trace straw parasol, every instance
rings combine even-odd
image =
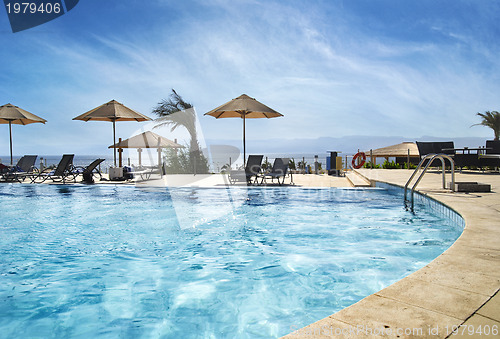
[[[110,146],[107,148],[137,148],[139,155],[139,165],[141,165],[141,152],[143,148],[158,148],[158,164],[161,165],[161,150],[164,148],[181,148],[185,147],[173,141],[166,138],[155,133],[150,131],[145,132],[134,136],[128,139],[120,141],[120,142]]]
[[[370,154],[373,158],[382,157],[386,158],[393,157],[420,157],[419,152],[416,143],[412,142],[405,142],[398,144],[380,148],[368,151],[367,154]]]
[[[245,119],[267,118],[271,118],[283,116],[282,114],[274,110],[243,93],[242,95],[204,114],[215,117],[216,119],[225,118],[239,118],[243,119],[243,135],[244,165],[246,162],[246,151],[245,128]]]
[[[35,115],[27,111],[20,108],[9,103],[0,107],[0,124],[9,124],[10,144],[10,161],[11,167],[13,164],[12,135],[12,124],[16,124],[25,125],[33,123],[41,123],[45,124],[46,120]]]
[[[97,121],[108,121],[113,123],[113,146],[116,142],[116,138],[115,121],[135,121],[139,122],[152,120],[150,118],[133,110],[114,100],[110,101],[85,113],[73,118],[73,120],[82,120],[86,122],[90,120]],[[116,147],[112,147],[114,148],[114,165],[116,168]]]

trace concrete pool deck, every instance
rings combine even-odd
[[[160,179],[132,182],[133,184],[142,185],[152,185],[182,187],[236,187],[240,186],[247,187],[243,181],[230,186],[227,176],[222,174],[201,174],[196,176],[189,174],[179,174],[177,175],[167,175]],[[315,175],[293,174],[293,185],[300,187],[348,187],[352,186],[346,177],[339,177],[329,176],[325,174],[321,175]],[[285,185],[290,185],[290,178],[286,178]],[[273,185],[269,179],[267,183],[271,186],[277,186],[276,181]]]
[[[484,173],[456,173],[456,181],[474,181],[491,184],[492,193],[452,193],[441,189],[442,179],[441,174],[428,172],[419,184],[418,191],[448,206],[460,214],[465,219],[465,228],[462,234],[452,246],[428,265],[386,288],[330,316],[289,334],[283,338],[369,338],[381,336],[391,338],[407,338],[414,337],[437,338],[483,337],[488,338],[500,337],[500,243],[500,175]],[[368,180],[382,182],[404,186],[413,171],[403,170],[394,170],[362,169],[356,171]]]

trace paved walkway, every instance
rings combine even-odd
[[[226,175],[218,174],[204,174],[200,175],[184,174],[180,174],[176,175],[167,175],[160,179],[159,176],[155,179],[141,182],[141,181],[136,182],[137,185],[180,187],[211,187],[242,186],[247,186],[244,182],[237,183],[234,185],[230,185]],[[329,176],[325,174],[321,175],[307,174],[293,174],[293,186],[302,187],[352,187],[352,186],[346,177],[339,177]],[[290,185],[291,182],[289,176],[285,180],[285,185]],[[277,183],[272,184],[270,180],[268,180],[268,186],[277,186]],[[108,182],[112,184],[117,182]]]
[[[286,338],[372,338],[384,333],[383,337],[394,338],[410,338],[414,337],[437,338],[458,338],[462,337],[479,338],[500,338],[500,250],[500,174],[457,174],[456,181],[475,181],[492,185],[492,193],[454,193],[442,191],[440,173],[427,173],[418,188],[421,193],[440,201],[449,206],[462,215],[466,223],[464,232],[450,248],[425,267],[390,286],[328,317],[286,336]],[[362,169],[357,172],[371,180],[385,182],[403,186],[413,171],[403,170],[379,170]]]
[[[246,186],[246,182],[239,182],[234,185],[230,184],[227,175],[219,174],[200,174],[196,175],[190,174],[170,174],[162,177],[158,174],[149,175],[147,180],[143,180],[139,174],[134,180],[120,181],[110,181],[107,174],[103,174],[103,180],[95,182],[99,184],[153,186],[186,187],[207,187]],[[341,177],[329,176],[325,174],[318,175],[312,174],[293,174],[293,183],[289,175],[285,180],[285,185],[289,186],[306,187],[352,187],[351,182],[345,177]],[[278,186],[277,182],[268,179],[266,186]],[[60,181],[54,182],[48,179],[44,184],[64,184]],[[83,177],[79,176],[76,183],[81,183]],[[69,181],[65,184],[72,184],[73,182]],[[23,182],[30,183],[28,179]],[[365,182],[363,179],[359,181]]]

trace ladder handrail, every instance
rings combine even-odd
[[[427,170],[435,159],[438,158],[441,160],[443,167],[442,165],[443,181],[443,189],[446,189],[445,176],[445,163],[444,158],[448,159],[450,161],[451,167],[451,186],[450,188],[453,192],[455,188],[454,171],[454,163],[452,159],[452,158],[445,154],[438,154],[434,156],[433,156],[426,166],[413,186],[411,192],[411,209],[413,212],[414,206],[414,192],[417,186],[423,177]]]
[[[406,202],[407,190],[408,186],[411,182],[414,177],[418,172],[421,168],[425,160],[436,155],[437,154],[432,153],[424,156],[419,163],[417,167],[410,177],[406,183],[404,187],[404,199]]]
[[[451,188],[450,186],[451,191],[455,191],[455,175],[454,171],[455,167],[453,159],[449,155],[443,154],[429,154],[424,157],[419,164],[417,168],[412,175],[405,185],[404,198],[406,203],[407,199],[406,196],[407,188],[413,178],[421,167],[423,163],[426,159],[431,158],[425,167],[423,171],[417,179],[411,190],[411,209],[413,212],[414,206],[414,192],[417,186],[430,166],[436,158],[440,159],[442,164],[443,189],[446,189],[445,164],[445,159],[449,160],[451,167]]]

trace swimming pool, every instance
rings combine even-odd
[[[79,186],[6,184],[0,186],[1,226],[0,231],[0,332],[4,337],[85,338],[91,337],[152,338],[266,338],[284,335],[346,307],[400,279],[430,262],[452,244],[462,231],[462,226],[422,205],[415,215],[404,210],[401,191],[392,189],[368,189],[238,188],[226,189],[142,188],[107,185]]]

